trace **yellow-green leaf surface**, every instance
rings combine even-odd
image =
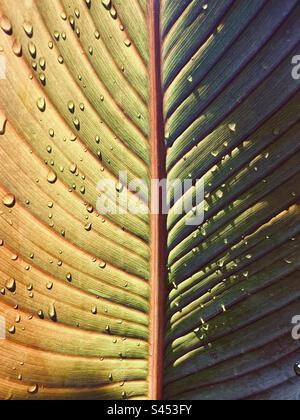
[[[131,1],[125,8],[123,2],[87,1],[9,1],[1,1],[0,57],[5,66],[5,74],[0,81],[1,125],[5,123],[0,138],[0,170],[1,314],[6,319],[7,339],[1,342],[0,398],[111,398],[115,399],[137,397],[145,398],[148,394],[149,282],[149,219],[147,213],[140,215],[100,215],[95,208],[98,196],[97,185],[102,179],[112,179],[117,186],[119,171],[127,171],[130,179],[141,178],[147,181],[149,176],[149,55],[146,11],[138,0]],[[116,191],[102,191],[108,201],[112,200]],[[139,201],[132,193],[128,200]]]
[[[299,82],[291,77],[291,60],[299,51],[300,32],[299,27],[300,7],[297,1],[256,0],[250,1],[181,1],[164,0],[162,19],[164,106],[168,177],[170,181],[190,179],[194,185],[181,200],[175,202],[168,216],[168,239],[169,293],[167,317],[165,358],[165,397],[169,399],[233,400],[242,399],[299,399],[299,380],[294,368],[299,362],[299,342],[292,338],[292,320],[299,312],[300,289],[299,284],[300,255],[299,250],[299,197],[300,131]],[[183,217],[177,211],[187,197],[194,197],[195,209]],[[186,221],[200,209],[204,209],[204,222],[199,226],[189,226]],[[204,181],[204,201],[195,201]]]

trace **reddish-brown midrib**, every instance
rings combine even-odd
[[[165,307],[166,289],[166,237],[166,218],[163,214],[158,215],[152,214],[151,217],[151,301],[150,324],[150,371],[149,376],[150,380],[149,389],[150,398],[154,400],[159,400],[163,399],[164,346]],[[152,179],[162,179],[166,178],[166,159],[164,143],[163,97],[161,79],[161,53],[160,30],[160,4],[159,0],[149,0],[149,7],[150,51],[150,73],[151,95],[151,173]]]

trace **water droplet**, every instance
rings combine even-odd
[[[30,41],[28,44],[28,50],[30,54],[33,57],[31,58],[35,58],[37,53],[35,44],[34,43]]]
[[[94,35],[97,40],[100,39],[100,34],[98,30],[95,30]]]
[[[52,304],[49,306],[48,313],[49,316],[52,321],[56,321],[57,318],[56,313],[55,305],[53,304]]]
[[[13,194],[10,194],[6,195],[3,199],[3,204],[7,207],[11,208],[14,207],[14,206],[16,202],[15,196]]]
[[[116,187],[115,187],[117,192],[119,193],[123,193],[122,192],[124,188],[124,185],[122,183],[118,182],[116,185]]]
[[[44,57],[41,57],[39,60],[39,64],[42,69],[45,70],[46,66],[46,61]]]
[[[44,98],[40,97],[37,101],[37,104],[36,102],[38,109],[42,112],[44,112],[46,108],[46,102]]]
[[[54,171],[50,171],[48,174],[47,179],[48,182],[52,184],[54,184],[57,180],[57,175]]]
[[[236,123],[230,123],[228,126],[229,130],[234,133],[236,132]]]
[[[14,54],[19,57],[22,55],[22,46],[20,42],[18,41],[20,40],[15,39],[13,43],[12,49]]]
[[[95,315],[97,314],[97,307],[93,306],[95,307],[92,307],[91,312],[94,316]]]
[[[296,375],[300,376],[300,363],[296,363],[294,367],[294,368]]]
[[[7,290],[11,291],[9,292],[14,292],[16,289],[16,283],[15,279],[11,278],[13,279],[10,279],[7,281],[5,287],[6,285]]]
[[[70,273],[69,272],[66,276],[67,281],[71,282],[72,280],[72,274]]]
[[[24,32],[25,32],[27,36],[31,38],[33,35],[33,27],[30,23],[26,22],[23,25]]]
[[[44,314],[42,310],[38,310],[37,315],[38,313],[38,317],[41,319],[44,319]]]
[[[91,231],[92,229],[92,225],[93,224],[89,223],[84,226],[84,227],[86,231]]]
[[[73,30],[75,27],[75,20],[74,16],[70,15],[72,16],[69,16],[69,22]]]
[[[7,122],[7,119],[5,115],[0,111],[0,135],[4,135],[5,133],[6,126]]]
[[[75,174],[77,170],[77,165],[74,163],[72,163],[69,168],[70,172],[73,174]]]
[[[127,38],[124,42],[124,43],[126,47],[130,47],[131,45],[131,41],[128,39]]]
[[[0,22],[0,26],[5,33],[10,34],[12,33],[12,26],[10,21],[6,16],[2,16]]]
[[[42,84],[45,85],[46,81],[46,77],[44,73],[40,73],[39,75],[39,79]]]
[[[115,8],[113,6],[110,11],[110,14],[113,19],[117,19],[117,12]]]
[[[10,334],[15,334],[16,330],[15,326],[13,326],[9,328],[8,331]]]
[[[71,113],[74,113],[75,109],[75,105],[73,101],[69,101],[68,104],[68,108]]]
[[[31,385],[33,386],[28,387],[27,391],[29,392],[27,393],[34,394],[38,392],[38,386],[36,383],[35,385]]]
[[[80,130],[80,122],[78,118],[74,118],[73,121],[73,123],[76,129],[79,130]]]
[[[87,205],[87,207],[86,208],[89,213],[93,213],[93,209],[94,210],[92,205]]]
[[[53,35],[55,40],[58,41],[59,41],[60,37],[60,33],[58,31],[54,31],[54,34]]]
[[[102,0],[102,2],[103,6],[107,9],[110,9],[111,5],[111,0]]]

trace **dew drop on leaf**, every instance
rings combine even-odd
[[[92,230],[92,225],[93,224],[89,223],[84,226],[85,230],[89,232],[90,231]]]
[[[105,8],[110,9],[111,5],[111,0],[102,0],[102,3]]]
[[[75,174],[77,170],[77,165],[74,163],[72,163],[69,168],[70,172],[73,174]]]
[[[54,303],[53,305],[52,303],[49,307],[48,314],[50,318],[52,321],[56,321],[56,311]]]
[[[234,133],[236,132],[236,124],[234,123],[230,123],[228,126],[229,130]]]
[[[28,388],[27,390],[29,394],[34,394],[38,392],[38,385],[36,384],[34,385],[33,385],[29,387]]]
[[[45,85],[46,79],[46,77],[44,73],[40,73],[39,75],[39,79],[43,85],[44,83]]]
[[[294,367],[294,368],[296,375],[300,376],[300,363],[296,363]]]
[[[13,43],[12,50],[14,54],[18,57],[20,57],[22,54],[22,46],[19,40],[15,39]]]
[[[46,61],[44,57],[41,57],[39,60],[39,64],[42,69],[45,70],[46,66]]]
[[[0,112],[0,135],[4,135],[5,133],[6,126],[7,122],[7,119],[4,114]]]
[[[3,31],[8,34],[11,34],[12,32],[12,25],[10,21],[6,16],[2,16],[0,20],[0,26]]]
[[[113,19],[117,19],[117,12],[115,8],[113,6],[110,11],[110,14]]]
[[[40,97],[37,101],[37,104],[36,102],[38,109],[42,112],[44,112],[46,108],[46,102],[44,98]]]
[[[15,196],[13,194],[10,194],[6,195],[3,199],[3,204],[7,207],[11,208],[14,207],[14,206],[16,202]]]
[[[33,28],[32,24],[28,22],[24,22],[23,27],[24,31],[27,36],[31,38],[33,35]]]
[[[57,176],[55,172],[53,171],[51,171],[48,173],[47,180],[50,184],[54,184],[57,180]]]
[[[73,113],[75,110],[75,105],[73,101],[69,101],[68,104],[68,108],[71,113]]]
[[[42,310],[38,310],[38,312],[37,313],[39,318],[42,319],[44,318],[44,314]]]
[[[60,37],[60,33],[58,31],[54,31],[54,34],[53,35],[56,41],[59,41]]]
[[[10,334],[15,334],[16,330],[15,326],[13,326],[9,328],[8,331]]]
[[[11,278],[13,279],[9,279],[6,283],[6,286],[7,290],[11,291],[9,292],[14,292],[16,289],[16,283],[15,279]]]
[[[37,53],[35,44],[34,43],[30,41],[28,44],[28,50],[30,54],[33,57],[31,58],[35,58]]]

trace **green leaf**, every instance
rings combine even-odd
[[[0,186],[1,207],[0,236],[3,243],[1,249],[1,314],[6,317],[7,339],[1,342],[0,399],[10,395],[14,398],[118,399],[136,397],[145,398],[148,394],[149,286],[149,218],[146,213],[134,215],[122,214],[101,216],[96,210],[99,193],[96,187],[101,180],[108,179],[117,184],[120,171],[127,171],[129,179],[142,178],[149,182],[149,131],[148,34],[145,10],[134,0],[127,8],[119,1],[106,8],[101,1],[83,2],[72,1],[52,2],[42,0],[34,2],[1,2],[2,27],[5,15],[12,26],[12,36],[1,30],[0,42],[6,62],[6,78],[0,81],[0,106],[7,120],[0,148],[1,157]],[[2,201],[8,194],[15,195],[14,208],[7,208]],[[100,193],[112,202],[116,191],[108,190]],[[15,291],[8,290],[5,285],[10,278],[15,278]],[[22,46],[22,52],[16,55],[16,42]],[[130,17],[134,9],[139,11],[134,18]],[[129,202],[138,202],[132,193]]]
[[[299,340],[292,339],[293,318],[299,313],[300,225],[299,189],[300,161],[300,105],[299,81],[292,78],[293,57],[300,54],[300,8],[298,0],[180,0],[23,0],[2,0],[0,9],[0,334],[5,320],[5,340],[0,335],[0,399],[147,399],[196,400],[299,399],[299,379],[295,367],[299,362]],[[166,201],[170,208],[167,215],[151,212],[151,205],[159,199]],[[149,191],[154,178],[169,180],[167,192]],[[179,197],[171,184],[189,181],[189,188]],[[142,181],[146,187],[134,192],[121,176],[126,173],[128,183]],[[188,221],[196,214],[203,214],[203,222],[192,226]]]
[[[291,59],[299,50],[299,5],[294,1],[208,2],[202,12],[192,12],[202,7],[204,2],[180,3],[180,11],[165,1],[165,12],[170,19],[164,21],[165,35],[163,44],[166,136],[168,146],[167,157],[168,177],[170,181],[190,179],[194,185],[180,200],[171,189],[168,198],[174,203],[168,215],[169,283],[165,359],[165,398],[177,400],[196,399],[230,400],[245,399],[298,399],[298,382],[293,368],[298,361],[299,342],[292,339],[292,319],[298,313],[299,299],[299,153],[299,84],[291,76]],[[199,227],[186,224],[192,214],[204,208],[204,222]],[[188,215],[182,215],[179,211],[186,200],[192,198],[196,207]],[[205,199],[197,201],[204,181]]]

